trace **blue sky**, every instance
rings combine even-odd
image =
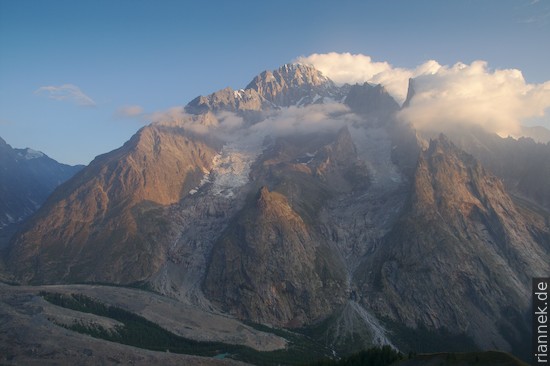
[[[116,112],[124,107],[139,106],[146,114],[184,105],[198,95],[210,93],[227,86],[242,88],[262,70],[276,68],[299,57],[317,53],[340,52],[369,55],[375,61],[387,61],[396,67],[413,68],[432,58],[443,65],[452,65],[459,61],[469,64],[475,60],[486,60],[490,69],[519,69],[528,83],[543,83],[550,80],[550,0],[486,0],[438,1],[434,0],[336,1],[175,1],[109,0],[57,1],[0,0],[0,136],[14,147],[33,147],[64,163],[88,163],[97,155],[119,147],[147,121],[137,118],[125,118]]]

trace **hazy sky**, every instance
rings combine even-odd
[[[414,69],[432,59],[442,65],[469,64],[476,60],[485,60],[489,71],[500,69],[520,69],[527,83],[540,84],[550,80],[550,0],[480,0],[442,1],[438,0],[330,1],[265,1],[251,0],[219,1],[115,0],[49,1],[0,0],[0,136],[14,147],[33,147],[64,163],[89,163],[95,156],[120,146],[147,121],[134,116],[153,113],[184,105],[198,95],[210,93],[227,86],[242,88],[257,74],[266,69],[274,69],[301,56],[333,52],[369,55],[373,61],[385,61],[395,68]]]

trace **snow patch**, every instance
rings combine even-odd
[[[397,166],[392,162],[391,157],[392,146],[391,141],[386,131],[382,128],[358,128],[350,126],[350,133],[360,159],[364,160],[368,167],[371,181],[376,187],[392,187],[403,183],[403,178]]]
[[[235,137],[225,144],[219,154],[214,157],[212,163],[212,170],[206,172],[198,185],[189,191],[189,195],[194,195],[204,186],[208,183],[211,183],[210,189],[213,194],[217,196],[222,196],[226,198],[230,198],[234,197],[236,190],[248,183],[251,165],[263,151],[263,143],[265,136],[263,133],[256,133]]]
[[[214,195],[220,195],[229,198],[234,196],[237,189],[248,183],[251,164],[255,161],[262,151],[263,135],[254,134],[237,138],[237,139],[224,145],[220,153],[213,159],[213,166],[210,175],[213,185],[212,191]]]
[[[243,98],[245,94],[245,93],[244,89],[238,89],[240,90],[235,90],[234,93],[234,97],[237,99],[243,99]]]
[[[45,154],[39,151],[33,150],[34,149],[27,148],[24,156],[25,158],[25,159],[29,160],[44,157],[45,155]]]
[[[254,133],[242,136],[235,136],[223,146],[219,154],[214,157],[212,163],[212,168],[210,172],[206,172],[198,186],[189,191],[189,195],[195,195],[206,183],[211,183],[210,189],[212,194],[216,196],[222,196],[226,198],[230,198],[234,197],[238,189],[248,183],[251,166],[263,150],[264,133]]]
[[[211,182],[211,176],[209,171],[204,170],[203,172],[204,174],[201,180],[197,186],[189,191],[189,194],[192,195],[198,192],[200,188],[206,184],[207,183]],[[218,153],[217,157],[219,155]]]

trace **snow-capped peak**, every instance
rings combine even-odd
[[[337,100],[340,99],[341,90],[329,79],[318,70],[311,66],[297,63],[286,64],[275,70],[271,71],[265,71],[253,79],[246,89],[254,90],[267,100],[279,106],[284,107],[294,105],[303,105],[322,102],[322,98],[327,97]]]

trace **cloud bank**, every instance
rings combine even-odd
[[[262,121],[252,126],[250,130],[261,132],[267,135],[274,136],[281,136],[305,134],[309,133],[325,131],[335,131],[347,124],[351,124],[361,121],[359,117],[350,111],[348,107],[339,103],[328,103],[326,104],[314,104],[303,107],[292,106],[283,108]]]
[[[417,76],[413,82],[415,93],[409,106],[398,113],[401,119],[411,121],[418,129],[438,129],[438,127],[480,126],[488,131],[497,133],[502,136],[520,136],[522,123],[531,118],[548,116],[545,112],[550,106],[550,81],[542,84],[527,84],[520,70],[510,69],[490,71],[485,61],[476,61],[469,65],[458,63],[450,67],[441,67],[436,74]]]
[[[236,113],[225,111],[214,113],[209,112],[201,115],[187,114],[183,107],[176,107],[146,115],[148,119],[157,124],[164,125],[177,125],[195,133],[213,136],[225,141],[232,141],[236,139],[240,139],[243,135],[252,136],[262,140],[265,136],[278,137],[328,131],[336,131],[345,125],[353,125],[361,122],[361,118],[351,111],[346,105],[339,103],[328,103],[326,104],[315,104],[299,107],[295,106],[285,107],[271,112],[262,120],[251,125]]]
[[[65,84],[58,86],[43,86],[39,88],[35,91],[35,94],[45,94],[51,99],[65,101],[69,101],[75,103],[80,106],[92,107],[96,107],[96,102],[91,98],[84,93],[78,86],[71,84]]]
[[[550,81],[540,84],[531,84],[526,82],[520,70],[514,69],[491,70],[485,61],[474,61],[470,65],[459,62],[452,66],[443,66],[433,60],[428,61],[413,69],[397,68],[386,62],[375,62],[369,56],[361,55],[331,53],[327,54],[315,54],[297,59],[297,62],[311,64],[337,83],[361,83],[366,82],[383,85],[398,102],[403,102],[406,96],[409,78],[414,78],[413,82],[415,93],[408,107],[403,109],[398,115],[400,119],[410,122],[417,128],[443,131],[450,127],[471,126],[480,126],[488,131],[497,133],[502,136],[521,136],[521,124],[535,119],[550,128]]]
[[[340,53],[330,53],[326,54],[313,54],[307,57],[296,58],[296,62],[312,65],[336,83],[341,84],[347,83],[351,84],[368,82],[374,84],[382,84],[386,89],[399,103],[403,103],[406,98],[409,79],[420,75],[436,73],[441,67],[436,61],[430,60],[414,69],[398,68],[394,67],[387,62],[377,62],[372,60],[370,56],[360,54]]]

